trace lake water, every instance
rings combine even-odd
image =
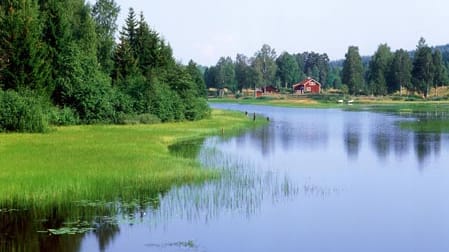
[[[293,251],[449,251],[449,134],[419,133],[401,130],[397,123],[403,120],[416,120],[413,116],[402,116],[365,111],[353,112],[334,109],[306,109],[227,104],[212,104],[217,108],[245,111],[271,118],[267,126],[230,138],[212,137],[191,144],[187,143],[174,147],[174,153],[192,155],[209,168],[222,170],[222,178],[199,185],[185,186],[173,189],[161,197],[158,208],[149,208],[118,216],[115,224],[102,232],[92,232],[73,239],[65,237],[58,241],[66,251]],[[183,152],[183,148],[196,150]]]

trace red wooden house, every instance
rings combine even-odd
[[[270,86],[266,86],[262,88],[262,92],[265,93],[271,94],[275,93],[279,93],[279,89],[271,85]]]
[[[314,79],[310,77],[309,77],[298,83],[293,85],[293,92],[297,94],[310,93],[314,93],[319,94],[321,91],[321,84],[317,81]]]

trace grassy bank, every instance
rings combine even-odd
[[[174,185],[198,182],[217,176],[213,171],[202,169],[196,161],[169,154],[168,146],[178,141],[199,138],[214,134],[221,134],[222,127],[226,133],[254,126],[255,123],[239,113],[219,111],[213,111],[212,118],[194,122],[170,123],[150,125],[104,126],[84,126],[62,127],[48,134],[0,134],[0,207],[17,208],[35,206],[39,207],[65,204],[81,200],[100,200],[135,199],[140,195],[164,192]]]

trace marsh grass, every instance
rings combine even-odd
[[[202,138],[208,135],[221,134],[222,129],[227,132],[236,132],[240,129],[254,126],[263,123],[262,120],[255,123],[239,112],[227,112],[215,110],[210,119],[193,122],[171,123],[149,125],[101,126],[79,126],[61,127],[47,134],[0,134],[0,209],[24,209],[63,206],[84,200],[89,202],[98,200],[103,202],[138,199],[143,195],[150,197],[166,192],[173,186],[189,183],[200,183],[208,179],[216,178],[219,174],[215,171],[201,168],[196,160],[170,154],[168,146],[176,142]]]
[[[449,133],[449,119],[444,119],[446,120],[426,120],[406,121],[400,122],[399,125],[402,129],[425,133]]]

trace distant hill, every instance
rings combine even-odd
[[[439,50],[442,54],[443,58],[443,61],[447,64],[449,64],[449,44],[445,44],[447,45],[442,45],[436,46],[431,49],[435,50]],[[343,65],[344,59],[342,59],[338,60],[330,61],[329,64],[331,68],[339,68],[343,67]],[[362,62],[364,66],[367,66],[368,65],[370,61],[372,56],[362,56]],[[410,57],[414,58],[413,57],[415,52],[415,50],[411,50],[413,51],[409,51]]]

